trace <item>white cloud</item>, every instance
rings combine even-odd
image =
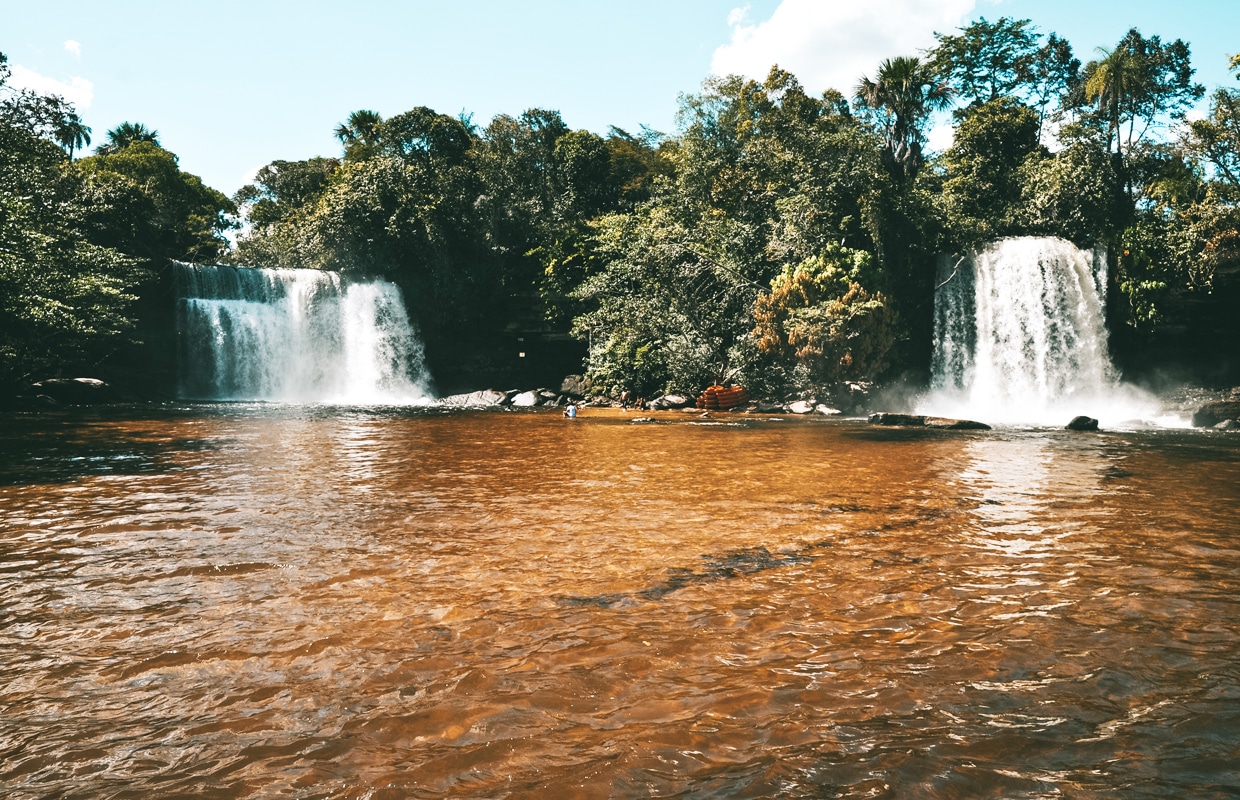
[[[18,89],[27,89],[42,94],[59,95],[74,105],[79,112],[89,107],[93,99],[93,83],[81,77],[72,77],[66,82],[47,77],[17,64],[12,64],[9,85]]]
[[[795,75],[811,94],[834,88],[850,97],[861,75],[873,76],[881,60],[903,55],[916,55],[935,44],[934,32],[948,33],[960,27],[973,9],[977,0],[871,0],[865,3],[854,0],[783,0],[768,20],[755,24],[747,23],[743,8],[729,14],[733,40],[714,51],[711,69],[715,75],[738,74],[757,79],[764,78],[774,63]]]
[[[76,58],[80,59],[81,55],[81,43],[71,39],[64,42],[64,49],[73,54]]]

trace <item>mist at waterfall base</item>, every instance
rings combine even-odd
[[[352,279],[335,272],[179,264],[175,266],[178,295],[177,321],[180,352],[180,394],[183,399],[362,405],[413,405],[431,402],[421,342],[411,326],[399,288],[383,279]]]
[[[942,262],[935,299],[935,338],[930,391],[918,402],[919,413],[978,420],[993,424],[1062,426],[1078,414],[1097,418],[1104,427],[1146,424],[1179,426],[1183,421],[1164,415],[1156,398],[1141,389],[1121,382],[1109,358],[1105,322],[1106,263],[1105,250],[1085,251],[1065,240],[1048,237],[1020,237],[1000,240],[973,254]]]

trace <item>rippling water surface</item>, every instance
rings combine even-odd
[[[728,424],[672,413],[647,426],[589,408],[574,422],[550,413],[456,413],[237,406],[7,416],[0,435],[0,790],[9,798],[797,797],[1050,798],[1234,797],[1240,790],[1240,437],[1210,432],[939,431],[874,429],[859,422],[725,417]]]

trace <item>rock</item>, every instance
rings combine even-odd
[[[562,397],[556,393],[544,389],[537,392],[539,400],[538,405],[543,406],[556,406],[560,405],[562,401]]]
[[[454,395],[442,398],[438,401],[440,405],[457,408],[474,408],[499,406],[508,398],[505,393],[489,389],[465,394]]]
[[[885,412],[879,412],[870,415],[867,421],[871,424],[890,426],[924,426],[926,417],[921,415],[915,415]]]
[[[559,391],[563,394],[573,398],[583,398],[588,392],[589,386],[584,376],[580,375],[568,375],[563,380]]]
[[[639,417],[630,419],[630,424],[650,424],[655,423],[658,421],[651,417]]]
[[[540,402],[539,392],[531,390],[532,391],[520,392],[512,397],[510,403],[514,407],[521,407],[525,408],[537,406]]]
[[[100,379],[90,378],[52,378],[32,384],[30,394],[47,396],[58,403],[73,404],[86,404],[110,402],[116,397],[110,385]]]
[[[1219,430],[1240,430],[1240,420],[1232,419],[1228,419],[1214,425],[1213,428]]]
[[[763,401],[755,404],[754,409],[755,413],[770,414],[785,413],[787,409],[781,404]]]
[[[684,408],[692,403],[691,399],[685,396],[677,394],[668,394],[662,398],[667,408],[676,409]]]
[[[1076,431],[1099,431],[1099,424],[1098,420],[1087,416],[1077,416],[1067,424],[1066,429]]]
[[[811,413],[814,409],[813,405],[809,402],[804,400],[801,400],[790,403],[787,407],[789,413],[801,415]]]
[[[1207,403],[1198,409],[1193,416],[1192,421],[1193,427],[1211,427],[1224,420],[1240,418],[1240,399]]]
[[[931,428],[961,430],[991,430],[991,426],[978,421],[927,416],[924,419],[924,426]]]
[[[837,416],[842,415],[843,411],[820,403],[814,407],[814,412],[821,415],[832,416]]]

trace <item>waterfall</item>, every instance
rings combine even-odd
[[[399,288],[384,279],[351,279],[334,272],[311,270],[280,270],[176,264],[178,296],[177,325],[180,348],[180,395],[186,399],[247,400],[349,404],[410,404],[430,401],[421,344],[410,324]]]
[[[1106,261],[1104,251],[1084,252],[1065,240],[1045,237],[1021,237],[1001,240],[962,258],[942,261],[935,301],[935,343],[930,394],[920,403],[922,412],[1004,423],[1064,424],[1078,413],[1118,422],[1151,414],[1149,399],[1119,382],[1108,356],[1105,322]]]

